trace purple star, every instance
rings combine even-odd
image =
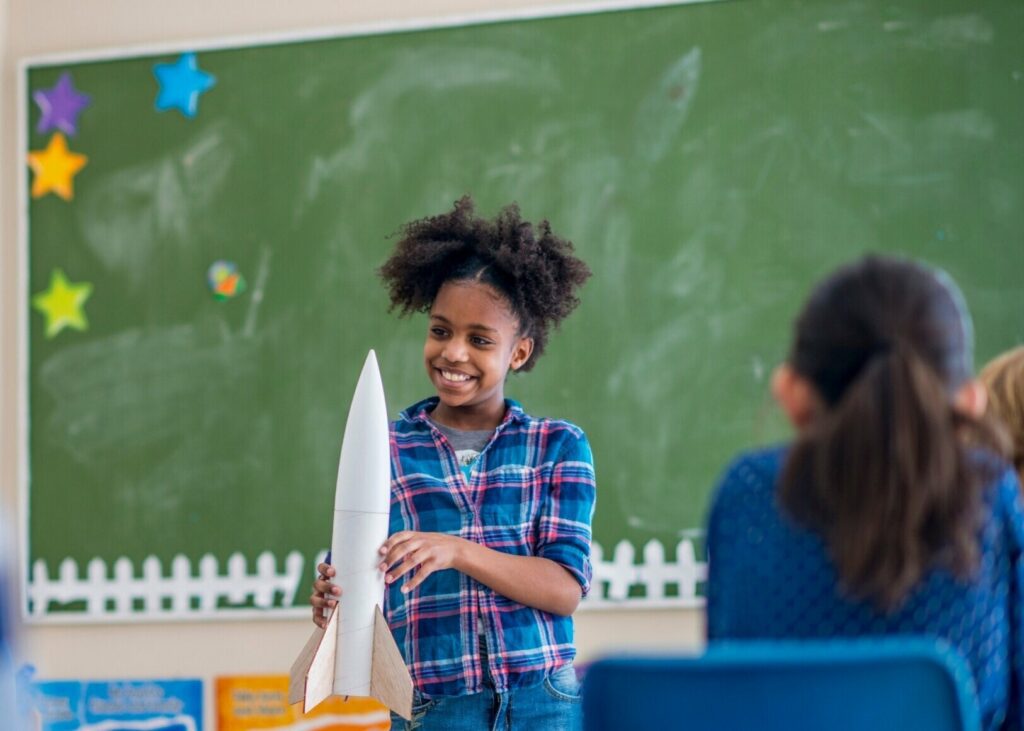
[[[91,97],[75,89],[69,72],[64,72],[53,89],[35,91],[33,95],[34,100],[41,110],[42,114],[37,126],[37,132],[45,133],[53,129],[58,129],[69,135],[75,135],[78,115],[90,104]]]

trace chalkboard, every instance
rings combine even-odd
[[[694,585],[658,587],[654,563],[685,563],[676,553],[699,533],[716,476],[735,451],[788,434],[768,395],[769,372],[784,357],[793,316],[815,279],[865,250],[901,252],[944,266],[962,285],[975,318],[979,361],[1024,339],[1024,134],[1024,5],[1016,0],[897,0],[891,3],[736,0],[244,46],[176,49],[171,53],[28,62],[22,121],[27,152],[47,149],[57,132],[40,133],[36,91],[55,89],[63,73],[90,99],[66,145],[89,159],[73,178],[73,197],[29,196],[36,174],[25,166],[27,293],[28,598],[31,617],[200,616],[245,609],[282,614],[305,603],[316,554],[327,545],[339,445],[351,392],[367,349],[377,349],[392,413],[431,393],[420,358],[426,320],[394,318],[374,272],[393,246],[400,223],[445,210],[466,192],[488,216],[510,200],[573,241],[594,272],[577,311],[556,334],[534,372],[511,378],[507,391],[533,414],[568,418],[585,428],[594,450],[600,488],[594,529],[603,562],[596,599],[693,599]],[[47,319],[34,302],[51,290],[56,269],[73,285],[89,283],[83,322],[47,337]],[[189,61],[208,78],[192,109],[158,109],[162,87],[155,70]],[[217,261],[233,262],[246,284],[235,296],[217,299],[206,278]],[[695,578],[699,598],[701,548],[697,537]]]

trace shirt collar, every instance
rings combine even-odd
[[[436,396],[432,396],[416,403],[401,412],[400,416],[402,420],[411,423],[423,423],[432,428],[428,415],[438,404],[440,399]],[[520,403],[511,399],[505,399],[506,412],[504,418],[497,428],[502,429],[511,422],[520,421],[527,417]]]

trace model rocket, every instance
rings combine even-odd
[[[317,628],[290,670],[289,702],[303,701],[305,713],[331,695],[372,697],[408,720],[411,716],[413,685],[406,666],[381,611],[385,589],[384,574],[377,568],[381,560],[378,550],[388,537],[391,471],[388,419],[382,382],[375,354],[369,351],[353,396],[345,429],[337,476],[331,553],[336,574],[333,580],[343,591],[325,629]]]

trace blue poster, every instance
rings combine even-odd
[[[137,681],[117,680],[113,681],[38,681],[33,683],[31,704],[39,715],[42,731],[202,731],[202,682],[198,680],[153,680]]]

